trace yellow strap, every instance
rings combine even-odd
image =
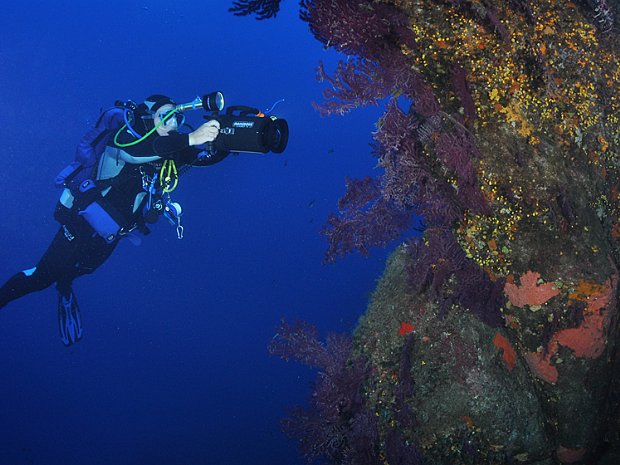
[[[174,160],[165,160],[160,171],[160,185],[163,189],[163,193],[168,193],[173,191],[177,187],[178,183],[178,174],[176,166]]]

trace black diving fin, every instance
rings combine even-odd
[[[77,300],[71,288],[69,288],[68,293],[58,292],[58,321],[60,334],[63,344],[67,347],[81,340],[83,331],[82,327],[81,316]]]

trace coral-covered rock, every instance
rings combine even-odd
[[[380,392],[376,393],[375,401],[382,411],[390,412],[396,409],[394,391],[398,388],[399,380],[389,376],[403,342],[393,335],[393,330],[403,318],[414,323],[416,343],[411,355],[413,360],[411,372],[415,385],[415,394],[408,402],[417,419],[415,426],[404,430],[404,435],[421,448],[426,463],[455,463],[468,455],[472,463],[502,463],[510,457],[544,457],[554,446],[546,432],[548,426],[544,410],[536,395],[536,383],[531,376],[527,365],[517,353],[505,333],[483,323],[465,309],[455,306],[447,316],[441,318],[439,306],[428,301],[424,295],[411,295],[406,277],[410,259],[405,250],[399,249],[392,256],[374,295],[372,301],[357,330],[357,346],[375,368],[377,377],[384,380]]]
[[[332,215],[324,232],[329,240],[328,261],[354,249],[364,254],[408,230],[413,211],[421,216],[426,227],[422,238],[410,239],[391,256],[386,271],[354,336],[353,353],[369,362],[362,386],[364,408],[375,413],[375,454],[369,464],[389,458],[400,464],[410,447],[421,453],[425,465],[531,463],[554,460],[566,463],[593,463],[605,444],[620,446],[618,408],[620,388],[613,375],[619,372],[618,265],[620,261],[620,54],[620,40],[615,27],[616,1],[478,0],[302,0],[302,15],[319,41],[349,55],[330,77],[322,66],[318,75],[329,87],[320,108],[323,114],[339,114],[389,98],[385,113],[376,125],[374,154],[383,173],[378,179],[350,182],[339,215]],[[416,331],[402,331],[404,321]]]

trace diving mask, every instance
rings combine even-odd
[[[179,127],[182,126],[185,121],[185,114],[176,110],[170,110],[163,112],[158,116],[161,120],[161,126],[166,127],[170,127],[171,125]],[[171,116],[170,113],[175,113]]]

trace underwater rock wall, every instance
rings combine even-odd
[[[309,409],[298,411],[284,423],[309,458],[340,464],[410,464],[597,463],[606,446],[619,447],[618,275],[620,228],[620,81],[617,0],[356,0],[301,0],[301,15],[319,41],[349,56],[331,73],[320,66],[317,74],[327,85],[325,100],[316,107],[324,115],[342,115],[360,106],[388,101],[385,113],[377,123],[374,155],[383,174],[375,179],[346,179],[347,191],[323,231],[328,240],[327,263],[351,251],[367,254],[373,245],[382,245],[411,232],[412,221],[420,215],[424,225],[422,237],[409,237],[392,255],[365,315],[361,319],[351,344],[318,341],[310,327],[283,325],[272,345],[271,352],[311,364],[321,370]],[[278,2],[239,2],[277,12]]]
[[[355,332],[353,352],[369,361],[369,371],[363,389],[366,408],[378,418],[377,460],[385,459],[390,433],[397,430],[402,443],[415,446],[421,457],[392,459],[385,463],[546,463],[552,459],[565,463],[583,463],[594,460],[604,444],[616,440],[612,410],[618,406],[612,386],[618,339],[618,240],[620,236],[620,209],[618,189],[620,144],[620,79],[618,38],[614,12],[618,2],[520,0],[496,2],[481,0],[410,0],[347,2],[342,0],[302,1],[302,15],[320,41],[352,56],[331,75],[320,67],[319,76],[330,85],[319,108],[325,114],[339,114],[390,97],[386,113],[377,124],[375,156],[384,173],[378,180],[347,180],[348,191],[324,232],[330,242],[327,261],[354,250],[367,254],[369,245],[384,244],[406,230],[413,215],[421,215],[426,225],[423,237],[410,239],[393,254],[368,310]],[[402,393],[403,376],[413,387]]]

